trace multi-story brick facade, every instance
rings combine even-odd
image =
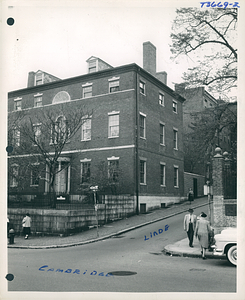
[[[232,149],[236,143],[236,103],[227,103],[220,99],[216,99],[206,91],[204,87],[189,88],[188,89],[184,83],[175,85],[175,91],[184,97],[186,100],[183,104],[183,126],[184,130],[183,135],[183,139],[185,146],[184,164],[185,174],[185,191],[188,191],[189,188],[193,188],[195,196],[200,196],[204,193],[197,187],[203,185],[208,181],[212,181],[211,175],[212,171],[212,157],[214,154],[214,149],[218,146],[224,151],[228,151],[231,155]],[[195,135],[195,131],[193,129],[193,124],[198,123],[199,121],[206,113],[207,127],[210,126],[210,131],[214,136],[210,135],[209,148],[205,153],[206,157],[200,155],[197,151],[197,147],[193,149],[192,145],[195,140],[199,141],[197,145],[201,144],[200,137]],[[216,118],[220,118],[220,121],[212,121]]]
[[[211,108],[216,106],[219,104],[218,103],[215,98],[206,91],[204,87],[190,88],[186,89],[184,84],[176,84],[175,87],[175,91],[184,97],[185,97],[186,101],[183,105],[183,118],[184,132],[187,133],[191,131],[190,127],[188,126],[194,121],[193,117],[193,113],[198,113],[203,111],[207,108]]]
[[[26,111],[34,117],[40,109],[52,109],[67,105],[79,108],[83,105],[92,115],[63,149],[59,161],[61,172],[57,173],[56,188],[57,193],[69,194],[70,201],[83,201],[79,188],[85,171],[88,176],[92,178],[91,183],[95,184],[100,182],[98,171],[98,166],[102,165],[106,166],[103,177],[111,176],[108,168],[112,165],[118,170],[114,179],[117,188],[117,193],[134,195],[138,208],[145,206],[147,210],[153,207],[159,207],[163,203],[178,202],[184,193],[183,178],[183,121],[182,104],[185,99],[179,95],[166,85],[166,72],[154,73],[155,67],[154,63],[155,57],[151,55],[153,62],[148,71],[135,64],[126,65],[114,68],[96,57],[88,58],[88,74],[62,80],[51,76],[51,82],[35,84],[35,74],[29,72],[28,88],[10,92],[8,105],[9,115],[13,115],[18,111]],[[48,187],[45,181],[39,178],[34,183],[30,174],[30,181],[21,188],[30,200],[36,193],[48,193]],[[31,149],[27,149],[20,154],[17,150],[22,141],[22,137],[17,135],[18,139],[13,151],[9,156],[9,167],[17,168],[21,161],[26,162],[30,159]],[[147,61],[148,48],[154,49],[153,45],[148,42],[144,44],[144,61]],[[18,190],[18,182],[9,185],[9,191],[13,193]],[[67,168],[61,169],[67,163]],[[10,177],[9,182],[14,182]],[[9,145],[13,144],[10,139]]]

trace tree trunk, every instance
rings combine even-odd
[[[49,177],[51,177],[50,186],[49,185],[50,200],[51,208],[56,208],[56,195],[54,187],[55,178],[53,174]]]

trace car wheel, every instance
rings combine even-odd
[[[228,250],[226,254],[226,256],[229,262],[234,265],[237,265],[237,245],[233,245],[235,246],[231,246]]]

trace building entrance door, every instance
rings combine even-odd
[[[66,162],[60,161],[57,166],[56,171],[57,172],[55,178],[55,189],[56,193],[67,193],[67,188],[68,170],[68,163]]]

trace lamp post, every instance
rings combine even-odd
[[[94,204],[95,210],[96,220],[97,234],[97,238],[99,237],[98,226],[98,206],[95,204],[97,204],[96,201],[96,193],[98,190],[98,186],[92,186],[89,188],[93,191],[94,199]]]
[[[211,226],[211,210],[210,203],[211,205],[210,200],[210,182],[208,179],[207,183],[207,187],[208,201],[208,211],[210,224]]]

